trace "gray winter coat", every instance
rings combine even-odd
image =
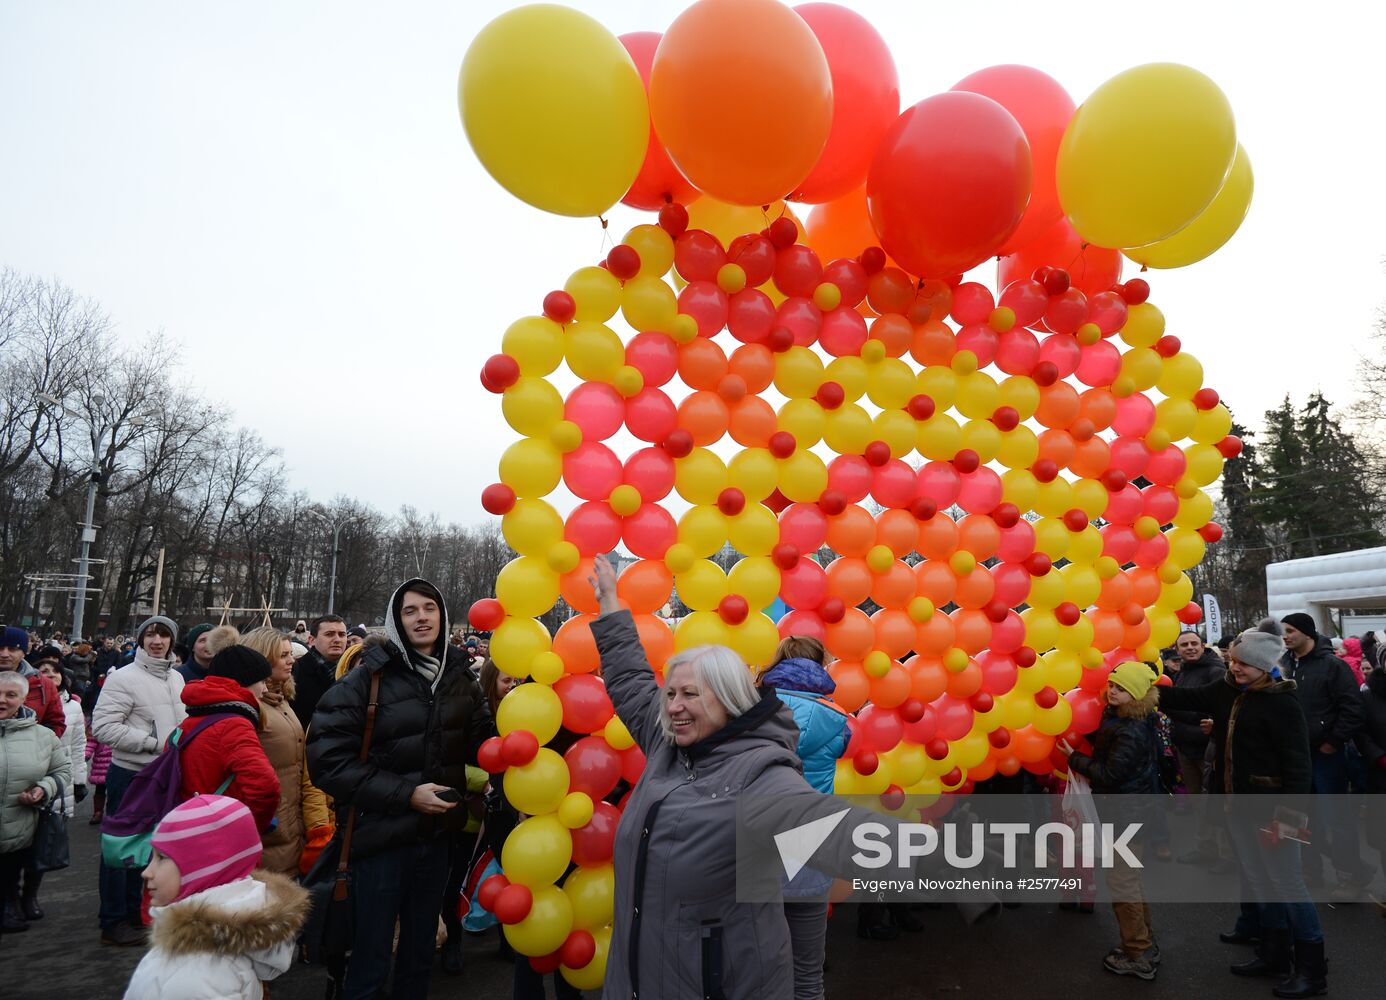
[[[71,765],[58,737],[38,723],[32,710],[21,706],[16,717],[0,721],[0,854],[21,850],[31,844],[39,814],[37,808],[19,803],[19,795],[37,784],[44,790],[44,803],[51,801],[57,790],[57,782],[61,781],[65,791],[72,787]]]

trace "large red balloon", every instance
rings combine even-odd
[[[809,3],[793,8],[810,26],[828,61],[833,93],[833,116],[828,141],[812,172],[790,196],[791,200],[816,204],[832,201],[863,185],[878,143],[899,115],[898,75],[888,46],[870,23],[859,14],[833,3]]]
[[[638,209],[657,211],[669,200],[687,205],[698,197],[699,193],[673,164],[651,125],[646,155],[638,176],[621,201]],[[618,39],[629,53],[647,90],[649,86],[651,66],[662,35],[656,32],[634,32],[622,36]]]
[[[1033,168],[1033,184],[1030,203],[1018,228],[997,252],[1002,255],[1009,255],[1039,236],[1063,215],[1058,199],[1055,180],[1057,152],[1065,130],[1076,108],[1072,98],[1056,80],[1041,71],[1022,65],[998,65],[973,73],[954,86],[952,90],[975,93],[992,99],[1011,113],[1022,129],[1030,146]]]
[[[998,287],[1004,288],[1013,281],[1030,277],[1038,267],[1047,266],[1062,268],[1069,273],[1072,285],[1089,297],[1108,290],[1120,280],[1123,260],[1120,251],[1086,244],[1067,221],[1061,218],[1035,239],[998,262]]]
[[[885,249],[905,270],[922,277],[945,277],[965,272],[993,255],[1017,229],[1029,201],[1032,181],[1031,154],[1023,131],[1012,115],[992,99],[965,92],[950,92],[930,97],[906,110],[883,138],[872,164],[867,185],[869,215]]]

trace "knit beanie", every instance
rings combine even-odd
[[[143,622],[137,631],[134,644],[138,647],[142,646],[142,640],[147,629],[156,624],[160,624],[164,626],[170,631],[173,643],[177,641],[178,635],[178,625],[171,619],[163,616],[155,615]]]
[[[1282,617],[1281,622],[1291,626],[1312,639],[1317,640],[1318,636],[1317,628],[1311,616],[1302,612],[1296,612]]]
[[[213,627],[210,623],[200,623],[189,629],[185,638],[185,645],[191,653],[199,637],[205,633],[211,631]]]
[[[18,648],[23,654],[27,654],[29,650],[29,635],[24,629],[12,626],[6,626],[0,636],[0,647],[9,647]]]
[[[217,653],[211,661],[208,671],[208,676],[216,676],[229,678],[246,688],[258,682],[268,680],[272,674],[271,664],[262,654],[244,645],[233,645]]]
[[[1108,678],[1109,683],[1116,684],[1138,701],[1143,699],[1154,682],[1154,676],[1147,665],[1138,661],[1127,661],[1120,664],[1111,671]]]
[[[239,800],[219,795],[198,795],[178,805],[161,820],[152,837],[152,846],[171,859],[179,870],[183,882],[176,903],[198,892],[235,881],[249,875],[259,863],[262,853],[261,838],[249,808]]]
[[[1283,640],[1258,630],[1247,630],[1239,635],[1229,651],[1231,655],[1243,664],[1273,675],[1276,679],[1280,677],[1279,663],[1285,651]],[[1297,628],[1294,622],[1289,622]]]

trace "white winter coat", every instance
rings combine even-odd
[[[166,907],[152,907],[151,948],[133,973],[124,1000],[262,1000],[262,980],[273,980],[288,970],[293,963],[296,939],[308,911],[308,893],[284,875],[257,870],[251,876],[199,892]]]
[[[138,649],[135,661],[112,672],[100,692],[92,718],[93,735],[100,742],[112,747],[112,763],[137,773],[157,757],[171,732],[186,718],[186,707],[180,698],[185,678],[171,667],[171,661],[154,659]]]
[[[88,779],[88,764],[85,751],[86,747],[85,719],[80,703],[64,691],[61,696],[64,708],[66,728],[61,741],[64,750],[67,754],[71,765],[71,783],[64,787],[64,810],[67,816],[71,817],[75,815],[75,801],[74,786],[85,785]]]

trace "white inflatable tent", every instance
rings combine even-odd
[[[1368,630],[1386,628],[1386,546],[1268,564],[1266,569],[1268,613],[1278,620],[1287,614],[1301,611],[1310,614],[1322,634],[1356,636]]]

